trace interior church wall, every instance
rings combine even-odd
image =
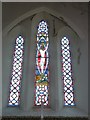
[[[44,18],[48,23],[50,27],[49,28],[49,33],[50,47],[49,45],[50,53],[50,63],[49,61],[50,67],[50,108],[44,110],[44,115],[49,116],[87,116],[88,110],[88,70],[87,72],[88,64],[88,60],[87,56],[88,50],[88,45],[87,47],[88,42],[87,35],[79,34],[75,32],[78,32],[73,30],[78,28],[78,30],[79,30],[78,26],[72,29],[67,26],[63,22],[56,18],[56,17],[52,16],[46,12],[41,12],[32,17],[28,17],[28,19],[26,19],[18,24],[13,28],[4,36],[4,32],[3,35],[3,87],[3,115],[10,115],[14,116],[23,115],[40,116],[40,108],[35,108],[34,105],[34,92],[35,66],[36,42],[37,26],[40,20]],[[66,107],[64,106],[63,97],[63,86],[61,78],[61,69],[60,54],[59,39],[64,33],[69,35],[68,36],[72,39],[70,39],[71,45],[72,59],[73,75],[74,79],[75,95],[76,106],[70,107]],[[9,88],[12,68],[13,56],[15,41],[16,37],[20,34],[24,37],[25,41],[24,50],[23,74],[22,78],[21,95],[21,103],[19,107],[15,107],[15,108],[6,106],[8,105]],[[54,27],[54,23],[55,21],[55,25]],[[80,32],[83,33],[84,31]],[[55,53],[58,52],[58,54]],[[55,26],[55,31],[54,29]],[[80,48],[79,50],[77,49]]]

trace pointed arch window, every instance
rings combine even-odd
[[[35,105],[41,105],[43,102],[43,105],[47,106],[49,102],[48,100],[49,92],[49,59],[48,48],[49,44],[48,31],[48,26],[46,21],[42,20],[42,22],[41,20],[38,26],[37,36],[36,47],[36,62],[35,77]]]
[[[61,41],[61,49],[62,63],[62,77],[64,85],[64,105],[68,105],[69,106],[70,105],[71,106],[75,105],[74,98],[74,89],[73,85],[72,70],[71,57],[70,46],[70,42],[68,38],[67,37],[63,37]]]
[[[20,35],[16,38],[15,43],[15,47],[14,51],[13,60],[12,72],[10,84],[10,89],[9,100],[8,105],[11,106],[18,106],[20,103],[20,89],[21,85],[22,73],[22,66],[23,60],[24,46],[24,38]]]

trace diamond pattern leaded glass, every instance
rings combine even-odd
[[[41,105],[43,102],[43,105],[47,106],[48,104],[48,97],[49,83],[48,84],[49,80],[48,81],[49,74],[48,65],[49,61],[48,48],[49,43],[48,38],[48,27],[47,23],[43,20],[39,23],[38,27],[37,40],[36,55],[36,66],[35,75],[36,73],[35,82],[35,87],[36,85],[35,90],[35,105]]]
[[[64,104],[67,105],[73,105],[71,106],[75,105],[74,100],[74,96],[73,81],[72,74],[71,59],[70,46],[70,42],[67,37],[63,37],[61,41],[61,47],[62,51],[61,49],[62,59],[62,77],[64,84]]]
[[[24,47],[23,49],[24,41],[24,40],[21,35],[17,37],[15,43],[15,49],[13,57],[13,64],[12,73],[10,85],[10,90],[9,101],[8,105],[11,106],[15,106],[19,105],[20,99],[20,90],[22,75],[22,67],[23,57],[23,53]]]

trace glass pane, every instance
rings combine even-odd
[[[61,47],[62,51],[61,49],[62,53],[62,77],[64,84],[64,104],[67,105],[75,105],[74,99],[74,95],[73,82],[72,73],[71,58],[70,47],[70,43],[68,39],[69,38],[64,37],[63,39],[62,37],[61,43]]]
[[[35,87],[36,85],[35,90],[36,88],[35,93],[35,105],[41,105],[43,103],[44,105],[48,105],[48,96],[49,82],[48,84],[49,80],[48,78],[49,76],[49,67],[48,69],[49,65],[49,61],[48,48],[49,44],[48,37],[48,27],[47,23],[43,20],[39,23],[38,28],[37,38],[36,51],[36,68],[35,75],[36,73],[35,82]]]
[[[21,85],[22,73],[22,67],[23,57],[23,53],[24,47],[23,49],[24,42],[24,38],[23,40],[22,36],[20,36],[16,39],[15,44],[15,49],[13,57],[13,62],[12,73],[10,85],[10,90],[9,101],[8,105],[12,106],[16,106],[19,105],[20,99],[20,89]]]

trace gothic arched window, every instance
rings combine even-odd
[[[13,57],[13,61],[12,72],[10,84],[10,89],[9,100],[8,105],[11,106],[18,106],[20,102],[20,90],[21,84],[22,74],[22,70],[23,56],[24,44],[24,40],[22,36],[20,34],[16,39],[15,44],[15,48]]]
[[[67,37],[63,37],[61,41],[61,48],[62,62],[62,77],[64,85],[64,105],[71,105],[71,106],[75,105],[74,98],[74,92],[73,83],[72,72],[71,57],[70,46],[70,42],[68,38]]]
[[[36,74],[35,81],[35,105],[41,105],[43,102],[43,105],[47,106],[49,101],[48,100],[49,92],[48,94],[49,90],[49,78],[48,80],[49,74],[49,64],[48,66],[49,60],[48,48],[49,44],[48,31],[48,26],[46,22],[43,20],[39,23],[38,28],[37,35],[36,50],[36,61],[35,76]]]

